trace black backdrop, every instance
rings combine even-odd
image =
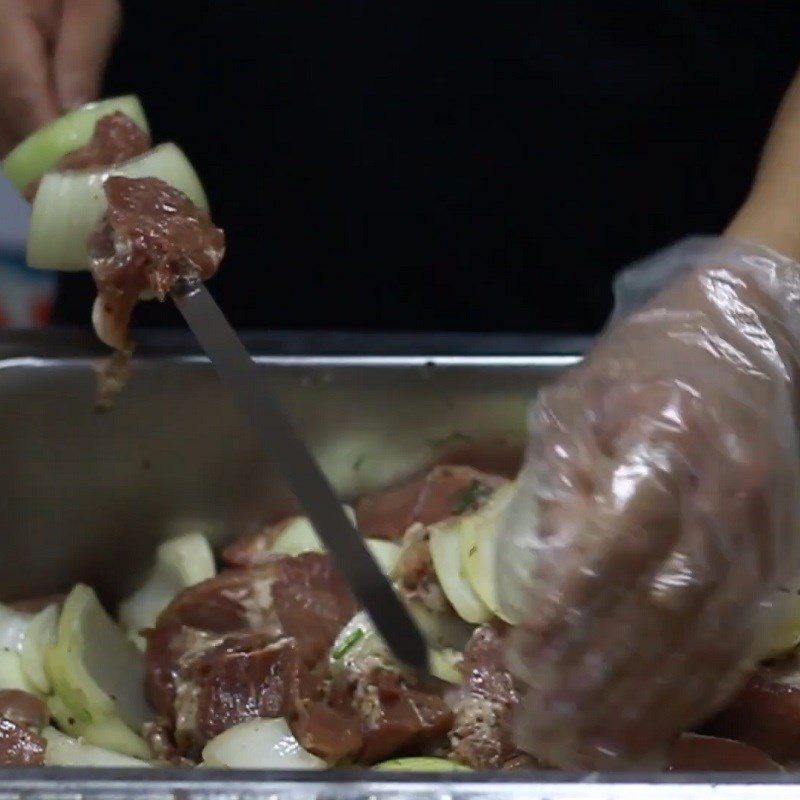
[[[223,308],[240,327],[319,329],[593,331],[610,309],[609,278],[620,266],[687,233],[719,231],[742,198],[774,109],[800,58],[800,2],[618,2],[554,0],[496,0],[449,2],[368,0],[177,3],[128,1],[127,23],[108,75],[106,93],[139,92],[146,106],[157,138],[177,140],[193,159],[207,186],[216,219],[229,235],[228,257],[212,287]],[[57,311],[58,320],[86,322],[92,290],[86,275],[65,277]],[[141,324],[175,324],[174,310],[148,303],[138,313]]]

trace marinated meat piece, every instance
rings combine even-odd
[[[331,558],[328,554],[306,553],[299,556],[280,559],[278,564],[278,575],[272,587],[274,608],[284,633],[295,638],[302,661],[311,666],[327,655],[339,632],[357,611],[357,605],[343,577],[335,568]]]
[[[42,699],[33,694],[20,690],[6,689],[8,690],[0,690],[0,717],[7,719],[16,724],[31,731],[37,732],[43,729],[49,720],[49,715],[46,705]]]
[[[96,123],[92,139],[84,146],[64,156],[58,164],[58,170],[70,170],[91,169],[118,164],[145,153],[151,148],[151,140],[149,134],[144,131],[132,120],[121,112],[115,112],[99,119]]]
[[[9,765],[22,766],[43,764],[46,745],[46,740],[40,735],[6,718],[0,718],[0,765]]]
[[[717,715],[702,728],[703,732],[744,742],[762,750],[777,762],[786,766],[800,766],[800,656],[795,655],[790,658],[770,665],[762,665],[722,712]]]
[[[455,435],[448,441],[443,440],[437,444],[445,450],[436,460],[436,465],[456,465],[467,466],[479,471],[513,480],[522,468],[524,457],[524,449],[518,444],[513,444],[506,440],[488,439],[469,440]]]
[[[89,239],[91,266],[99,294],[93,311],[93,323],[100,339],[119,351],[129,350],[128,327],[133,307],[142,295],[155,297],[162,301],[180,279],[208,279],[215,273],[224,254],[225,240],[222,230],[214,226],[208,213],[196,207],[186,195],[157,178],[131,178],[112,176],[103,183],[108,205],[107,215]]]
[[[177,684],[181,673],[181,661],[202,653],[214,646],[218,641],[213,635],[179,623],[171,623],[166,625],[144,631],[147,646],[146,651],[145,692],[148,701],[160,717],[164,718],[170,726],[174,726],[174,708]]]
[[[353,708],[360,722],[363,746],[358,756],[359,763],[371,764],[382,760],[396,753],[419,751],[444,740],[452,722],[452,711],[440,696],[409,686],[398,671],[379,668],[358,679],[354,685],[335,687],[332,693],[332,702],[338,705],[346,702]]]
[[[272,587],[277,575],[275,558],[272,563],[257,570],[235,570],[225,571],[212,578],[187,588],[178,594],[159,616],[158,628],[177,624],[215,633],[225,633],[246,629],[272,632],[276,639],[281,633],[280,624],[274,612],[272,600]]]
[[[92,139],[85,145],[63,157],[54,169],[67,170],[94,169],[121,163],[144,153],[151,148],[150,136],[132,120],[121,112],[115,112],[99,119],[96,123]],[[24,193],[27,200],[32,201],[38,189],[39,181],[35,181],[27,186]]]
[[[436,612],[452,611],[450,604],[446,598],[436,575],[431,556],[429,541],[429,529],[419,523],[414,523],[407,530],[402,541],[402,548],[396,567],[396,577],[406,597],[419,599],[428,608]]]
[[[523,755],[513,744],[511,726],[513,712],[518,702],[518,696],[511,676],[505,666],[504,655],[505,632],[499,627],[487,625],[477,628],[466,648],[462,665],[465,681],[465,690],[454,706],[455,720],[450,735],[453,759],[476,769],[497,769],[516,761]]]
[[[358,718],[347,704],[336,706],[332,705],[326,700],[305,701],[299,703],[292,714],[286,715],[296,739],[305,749],[332,764],[355,758],[362,749],[363,741]]]
[[[256,718],[270,718],[282,716],[299,702],[302,680],[301,665],[295,644],[292,639],[282,639],[274,643],[254,649],[234,650],[224,643],[202,654],[190,664],[182,667],[175,698],[175,739],[180,752],[197,758],[207,741],[236,724]]]
[[[359,527],[365,537],[399,540],[407,529],[415,522],[430,525],[454,515],[474,510],[490,496],[492,492],[508,481],[503,477],[482,472],[466,466],[437,466],[424,477],[400,486],[362,497],[357,503],[355,509]]]
[[[777,772],[782,771],[781,767],[762,751],[741,742],[716,737],[693,734],[683,734],[672,747],[670,751],[667,771],[676,772],[751,772],[766,771]]]
[[[356,611],[355,601],[344,580],[335,568],[329,554],[306,553],[295,557],[279,556],[258,569],[229,571],[185,590],[176,597],[160,616],[158,625],[182,624],[202,630],[220,633],[245,629],[271,632],[274,639],[281,635],[295,637],[303,662],[312,665],[327,653],[337,634]]]

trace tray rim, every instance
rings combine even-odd
[[[149,797],[159,795],[231,796],[301,792],[320,797],[334,791],[338,800],[406,796],[423,798],[492,796],[510,798],[572,798],[637,798],[642,790],[662,789],[665,797],[743,797],[739,790],[758,786],[759,798],[796,798],[800,774],[726,773],[633,773],[625,774],[542,772],[520,773],[383,773],[337,770],[321,772],[202,769],[202,774],[183,768],[130,769],[73,767],[0,767],[0,798],[37,795],[68,796]],[[387,333],[319,331],[246,331],[241,336],[258,363],[278,367],[563,367],[576,363],[591,344],[592,336],[520,334]],[[51,328],[42,330],[6,331],[0,334],[0,369],[77,366],[94,362],[108,352],[85,330]],[[137,331],[137,360],[150,363],[208,364],[187,331],[167,329]]]
[[[245,330],[239,334],[253,356],[336,357],[426,357],[519,357],[573,355],[584,353],[592,341],[590,336],[570,335],[455,333],[308,331],[287,331]],[[110,351],[100,343],[90,331],[72,328],[48,328],[35,330],[7,330],[0,333],[0,360],[25,357],[38,358],[94,358],[108,355]],[[136,329],[136,358],[147,358],[163,356],[203,356],[201,350],[188,331],[181,329]]]

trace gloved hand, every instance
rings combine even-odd
[[[118,0],[0,0],[0,158],[26,136],[64,111],[96,98],[99,91],[104,67],[119,30],[121,14]]]
[[[514,731],[519,746],[548,763],[567,768],[658,767],[671,740],[718,709],[764,652],[771,602],[779,586],[800,573],[800,449],[798,445],[798,366],[800,362],[800,264],[800,171],[800,82],[794,80],[766,148],[753,190],[724,237],[686,241],[645,261],[618,281],[618,314],[584,362],[542,393],[530,416],[530,445],[520,490],[501,535],[498,553],[501,599],[519,624],[510,640],[510,667],[523,688]]]

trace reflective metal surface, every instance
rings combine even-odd
[[[21,349],[0,359],[0,545],[14,560],[2,559],[4,600],[64,588],[80,578],[97,586],[107,601],[115,601],[138,581],[159,540],[194,529],[207,533],[216,544],[256,529],[290,510],[291,497],[271,469],[242,416],[203,357],[150,355],[137,359],[131,380],[110,412],[99,414],[93,409],[96,359],[80,352],[49,357]],[[347,497],[383,485],[421,468],[454,443],[480,438],[521,442],[526,403],[538,386],[575,357],[409,357],[376,355],[369,357],[258,356],[258,363],[336,488]]]
[[[196,354],[189,338],[174,334],[147,336],[130,383],[110,413],[94,412],[95,365],[102,352],[91,340],[68,333],[0,336],[0,575],[4,600],[65,588],[78,579],[96,585],[111,606],[143,575],[158,540],[191,529],[203,530],[218,544],[282,515],[290,506],[289,496],[265,462],[239,414],[205,360]],[[261,366],[336,487],[347,496],[386,484],[429,464],[450,447],[478,441],[521,443],[527,404],[539,386],[579,359],[574,353],[585,343],[503,337],[496,341],[466,337],[378,337],[256,334],[245,340]],[[286,773],[28,768],[0,770],[0,799],[234,800],[271,798],[350,800],[415,798],[435,800],[589,800],[795,799],[800,793],[795,776],[566,776],[555,773],[436,776],[366,772]]]

